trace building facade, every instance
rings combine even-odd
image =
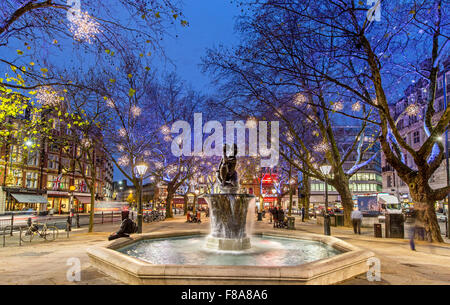
[[[67,213],[72,209],[81,213],[90,211],[90,192],[82,173],[84,173],[88,182],[96,172],[95,183],[95,200],[110,200],[112,196],[113,165],[105,154],[95,144],[92,155],[96,162],[88,162],[87,156],[82,154],[81,147],[75,143],[58,141],[73,132],[62,121],[54,120],[50,135],[41,136],[35,149],[28,149],[20,139],[12,139],[0,147],[0,214],[15,211],[19,211],[32,209],[38,212],[44,212],[52,209],[55,214],[62,214]],[[16,119],[16,128],[20,128],[22,120]],[[93,163],[96,167],[94,172],[92,167]]]
[[[428,94],[428,86],[425,80],[422,79],[409,86],[405,91],[404,96],[394,104],[390,105],[390,111],[397,123],[397,127],[401,135],[410,146],[415,150],[419,150],[428,137],[424,128],[424,119],[426,111],[426,101]],[[395,170],[388,164],[383,153],[382,156],[382,166],[383,192],[396,196],[405,204],[413,204],[408,187],[399,177]],[[446,104],[444,93],[444,86],[446,86],[447,96],[447,104],[450,98],[450,56],[444,64],[444,70],[438,74],[438,78],[436,96],[434,107],[436,112],[432,121],[437,122],[444,112]],[[444,159],[441,165],[432,176],[430,180],[430,186],[434,189],[447,186],[447,176],[446,169],[448,160]],[[415,104],[420,105],[420,114],[409,116],[401,115],[410,104]],[[416,167],[410,154],[404,151],[406,164],[413,169]],[[450,144],[445,142],[445,134],[441,137],[445,148]],[[444,79],[444,72],[446,76],[446,84],[443,83]]]
[[[364,134],[363,147],[371,146],[363,156],[362,161],[369,160],[375,153],[376,155],[372,161],[362,168],[350,178],[350,190],[354,196],[363,195],[368,195],[377,194],[382,191],[381,159],[379,143],[375,142],[374,131],[368,128]],[[333,128],[335,138],[339,140],[338,145],[341,151],[346,151],[354,142],[361,128],[358,126],[338,126]],[[325,200],[325,182],[310,178],[311,192],[310,203],[316,206],[324,204]],[[328,185],[328,200],[331,205],[335,204],[340,205],[340,197],[337,191],[332,186]],[[344,171],[348,171],[354,165],[357,158],[356,150],[353,151],[346,160],[343,165]]]

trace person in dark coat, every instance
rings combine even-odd
[[[278,212],[277,219],[279,223],[280,226],[284,221],[284,218],[285,214],[282,208],[280,208],[282,207],[278,208]]]
[[[274,227],[277,225],[278,217],[278,208],[276,205],[274,208],[273,206],[272,213],[273,217]]]
[[[305,214],[305,208],[303,207],[301,208],[302,218],[302,222],[304,222]]]
[[[129,237],[131,233],[132,234],[135,233],[134,222],[130,219],[129,218],[129,211],[122,211],[122,222],[120,227],[118,231],[109,236],[108,240],[114,240],[123,237]]]

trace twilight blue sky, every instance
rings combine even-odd
[[[226,45],[229,47],[238,43],[238,37],[234,33],[234,17],[238,15],[240,11],[235,4],[231,4],[229,0],[184,0],[183,11],[184,16],[189,22],[189,27],[178,27],[172,32],[172,36],[165,39],[163,45],[167,56],[174,64],[161,62],[161,70],[169,72],[174,71],[184,80],[192,85],[195,89],[200,90],[204,93],[212,93],[213,89],[207,75],[203,75],[199,66],[201,59],[205,54],[205,49],[222,44]],[[178,38],[174,37],[178,34]]]
[[[171,62],[160,60],[157,64],[160,72],[174,72],[188,84],[192,85],[194,89],[198,90],[202,93],[214,94],[214,89],[209,79],[208,75],[202,74],[200,66],[201,58],[206,53],[206,49],[222,44],[228,47],[238,44],[238,37],[234,33],[234,29],[235,17],[239,15],[240,9],[238,8],[228,0],[185,0],[183,7],[183,14],[189,23],[189,27],[178,27],[171,32],[171,37],[167,37],[163,43],[164,51]],[[116,181],[124,179],[123,174],[116,168],[114,174],[114,180]]]

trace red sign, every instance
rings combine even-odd
[[[266,175],[265,173],[262,179],[262,184],[272,184],[277,181],[278,177],[278,175],[276,174],[270,174],[266,173]]]
[[[173,204],[184,204],[184,198],[173,198]]]
[[[278,199],[276,197],[264,197],[264,202],[274,202]]]

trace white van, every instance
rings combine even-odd
[[[380,222],[384,222],[386,213],[387,214],[402,214],[402,207],[400,202],[399,202],[398,198],[392,195],[383,193],[379,193],[377,197],[377,200],[382,214],[378,218]]]

